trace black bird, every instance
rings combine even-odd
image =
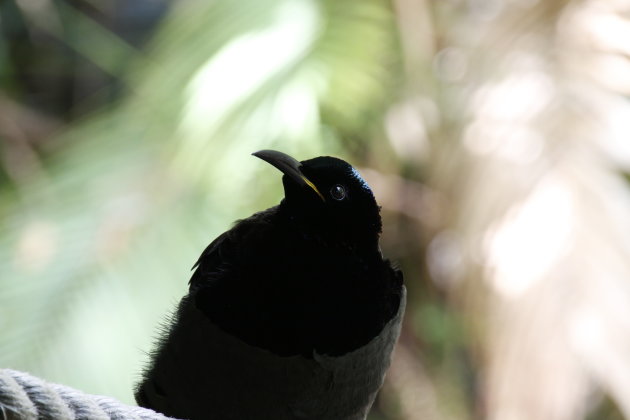
[[[280,204],[241,221],[213,241],[204,251],[195,266],[188,294],[183,297],[169,327],[152,355],[152,360],[134,394],[138,404],[173,417],[191,419],[364,419],[383,381],[399,331],[405,302],[405,292],[401,273],[382,257],[378,243],[381,227],[379,208],[369,187],[354,168],[343,160],[331,157],[320,157],[300,162],[281,152],[264,150],[253,154],[282,171],[285,196]]]

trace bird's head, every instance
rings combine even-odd
[[[370,244],[376,245],[381,229],[381,220],[377,203],[371,190],[366,182],[351,165],[340,159],[326,156],[318,157],[300,162],[281,152],[269,150],[263,150],[252,154],[266,161],[284,173],[283,180],[285,198],[282,204],[296,217],[326,235],[349,241],[359,241]]]

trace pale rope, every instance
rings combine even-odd
[[[170,418],[145,408],[125,405],[111,398],[97,395],[90,395],[62,385],[45,382],[41,379],[23,372],[7,369],[0,369],[0,419],[11,420],[57,420],[92,420],[166,420]]]

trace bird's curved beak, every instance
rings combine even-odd
[[[282,152],[271,150],[262,150],[257,152],[252,153],[252,155],[265,161],[275,167],[287,176],[300,185],[305,185],[309,187],[324,201],[326,200],[317,188],[300,170],[301,163],[292,157]]]

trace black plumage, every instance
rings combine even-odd
[[[285,197],[279,205],[242,220],[211,243],[199,258],[190,282],[189,294],[182,299],[169,331],[159,344],[152,361],[136,391],[136,398],[139,404],[175,417],[197,419],[359,419],[364,418],[380,386],[399,332],[405,294],[401,273],[382,258],[378,243],[381,227],[379,208],[368,185],[348,163],[332,157],[320,157],[300,162],[274,150],[254,153],[282,171]]]

